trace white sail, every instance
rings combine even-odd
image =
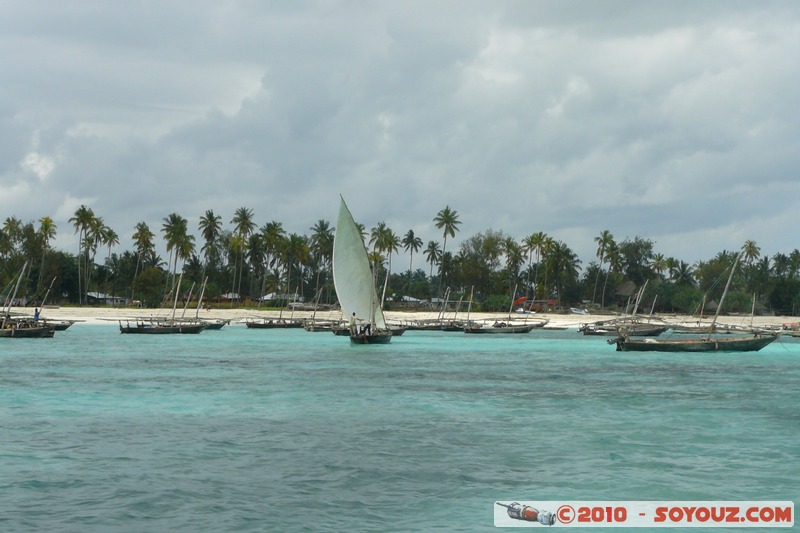
[[[369,262],[368,255],[359,230],[342,197],[335,231],[333,253],[333,274],[336,293],[344,315],[348,320],[355,312],[357,319],[368,321],[374,324],[377,329],[386,329],[385,319],[378,300],[373,277]]]

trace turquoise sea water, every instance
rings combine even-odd
[[[583,337],[573,330],[490,337],[448,333],[411,331],[384,346],[352,346],[346,338],[300,330],[250,330],[239,324],[195,335],[157,336],[120,335],[115,325],[76,325],[52,339],[4,339],[0,345],[0,531],[419,531],[483,531],[493,529],[493,501],[590,500],[797,500],[800,474],[800,343],[777,342],[755,354],[636,354],[616,352],[602,337]]]

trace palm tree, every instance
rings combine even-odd
[[[198,229],[200,230],[204,243],[201,249],[204,256],[204,273],[209,264],[210,260],[218,255],[217,242],[222,228],[221,223],[222,217],[218,215],[214,214],[213,210],[208,209],[200,219],[198,225]]]
[[[446,251],[446,244],[447,236],[455,237],[455,233],[458,231],[458,227],[461,223],[459,220],[457,211],[453,210],[447,205],[445,208],[439,211],[433,220],[437,229],[443,229],[443,237],[442,256]],[[443,275],[440,267],[439,285],[437,289],[437,296],[440,294]]]
[[[426,257],[426,262],[430,263],[430,269],[429,278],[432,279],[432,271],[434,264],[436,264],[441,260],[442,254],[439,244],[435,241],[429,241],[427,246],[423,253]]]
[[[287,279],[287,296],[290,296],[290,288],[292,268],[296,263],[300,269],[309,259],[310,255],[309,247],[305,237],[292,232],[288,237],[284,239],[280,250],[281,260],[285,267]]]
[[[155,236],[145,222],[139,222],[135,227],[135,231],[132,236],[137,252],[137,261],[132,284],[131,287],[131,299],[134,300],[134,295],[133,291],[136,283],[136,279],[143,256],[154,255],[154,248],[153,239]]]
[[[659,253],[655,253],[651,261],[651,268],[658,276],[662,276],[664,272],[668,271],[668,260],[663,254]]]
[[[613,235],[607,230],[603,230],[599,236],[594,238],[594,240],[598,245],[596,256],[598,257],[601,268],[597,272],[592,299],[592,303],[594,303],[596,299],[596,293],[600,272],[604,263],[607,250],[614,242]]]
[[[552,242],[549,251],[548,258],[548,262],[551,266],[558,296],[559,305],[562,304],[563,287],[567,284],[573,282],[577,279],[580,262],[577,256],[563,241]]]
[[[312,233],[310,241],[310,249],[316,263],[317,271],[315,294],[319,291],[320,281],[320,276],[326,266],[332,267],[332,259],[334,236],[334,230],[327,221],[320,219],[315,225],[310,228]]]
[[[620,253],[618,245],[612,240],[608,246],[605,253],[608,264],[606,271],[603,289],[601,296],[601,307],[605,306],[604,301],[609,275],[611,271],[618,272],[622,269],[622,257]]]
[[[521,249],[523,253],[527,254],[527,260],[528,264],[526,276],[527,276],[526,283],[526,297],[532,287],[531,284],[532,260],[533,253],[538,249],[538,242],[536,234],[532,233],[522,239],[521,245]]]
[[[251,234],[246,244],[246,259],[253,275],[250,282],[250,293],[252,293],[254,282],[259,278],[263,279],[265,275],[266,252],[264,238],[262,232],[256,232]]]
[[[241,207],[236,210],[231,222],[235,227],[236,234],[240,239],[237,259],[239,268],[239,278],[238,289],[235,291],[232,287],[232,291],[241,294],[241,284],[245,246],[248,236],[258,227],[253,220],[253,211],[245,207]],[[235,278],[234,274],[234,288],[236,288]]]
[[[89,230],[91,223],[94,218],[94,214],[92,210],[84,205],[81,205],[76,211],[74,215],[68,221],[72,223],[75,228],[75,233],[78,233],[79,239],[79,250],[77,258],[78,274],[78,288],[79,306],[83,303],[84,299],[81,280],[82,276],[81,259],[83,252],[83,246],[86,235]]]
[[[40,224],[38,234],[43,244],[41,264],[40,265],[39,279],[37,283],[37,290],[41,288],[42,277],[44,269],[45,258],[49,248],[49,243],[54,237],[55,239],[57,227],[50,216],[44,216],[39,221]]]
[[[119,238],[115,231],[108,226],[104,226],[101,231],[101,240],[102,244],[108,247],[108,251],[107,256],[106,263],[109,263],[111,256],[111,248],[119,244]],[[108,279],[109,273],[107,270],[106,276],[104,292],[108,295]]]
[[[795,278],[800,270],[800,250],[795,249],[789,254],[790,266],[790,277]]]
[[[403,238],[401,242],[404,248],[404,250],[410,253],[409,272],[409,285],[410,287],[412,275],[413,254],[419,251],[422,246],[423,242],[419,237],[415,236],[413,229],[409,229]]]
[[[756,260],[760,257],[761,250],[753,240],[747,240],[742,247],[744,261],[749,265],[750,265]]]
[[[396,253],[399,248],[400,242],[397,236],[384,222],[380,222],[376,227],[372,229],[370,243],[374,245],[374,251],[379,252],[386,252],[388,255],[388,264],[386,276],[382,293],[381,306],[383,305],[389,277],[391,275],[392,253]]]
[[[536,297],[538,282],[539,268],[541,264],[541,258],[547,244],[549,238],[545,233],[540,231],[526,238],[526,247],[529,251],[529,254],[534,251],[535,251],[537,257],[536,270],[534,274],[534,300]]]
[[[261,296],[264,295],[266,287],[266,273],[271,268],[275,267],[279,259],[279,251],[286,236],[285,230],[283,228],[281,223],[276,221],[271,221],[263,226],[260,230],[262,236],[265,255],[265,262],[264,264],[265,276],[262,280]],[[277,291],[278,287],[276,282],[274,289]],[[279,278],[278,274],[275,279]]]
[[[507,237],[503,242],[503,248],[506,259],[506,267],[509,273],[510,279],[510,290],[515,290],[519,280],[519,272],[521,267],[524,262],[524,257],[523,248],[511,237]],[[512,300],[515,298],[516,294],[511,294]]]
[[[170,264],[172,265],[172,276],[171,285],[174,287],[177,270],[177,264],[179,257],[179,249],[183,244],[187,237],[188,229],[188,221],[177,213],[172,213],[163,219],[162,232],[167,243],[167,249],[170,253],[170,259],[168,263],[168,269]],[[168,291],[165,286],[165,293]]]
[[[90,222],[89,229],[85,239],[85,244],[87,247],[87,257],[91,252],[91,256],[86,265],[86,289],[89,291],[91,275],[94,268],[96,255],[99,245],[103,243],[103,238],[107,228],[102,217],[94,217]]]
[[[694,286],[695,282],[693,278],[693,271],[690,265],[683,261],[676,261],[674,266],[670,270],[670,275],[675,285],[688,286]]]
[[[557,242],[547,235],[540,246],[541,261],[544,265],[544,281],[543,285],[545,292],[543,297],[549,301],[552,291],[548,284],[548,269],[549,271],[548,259]]]

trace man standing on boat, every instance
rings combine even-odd
[[[356,314],[357,313],[353,312],[350,318],[349,327],[350,331],[350,335],[355,335],[356,329]]]

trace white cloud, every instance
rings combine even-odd
[[[40,180],[44,180],[55,169],[55,162],[53,158],[36,152],[29,152],[20,163],[20,167],[26,172],[36,175]]]

